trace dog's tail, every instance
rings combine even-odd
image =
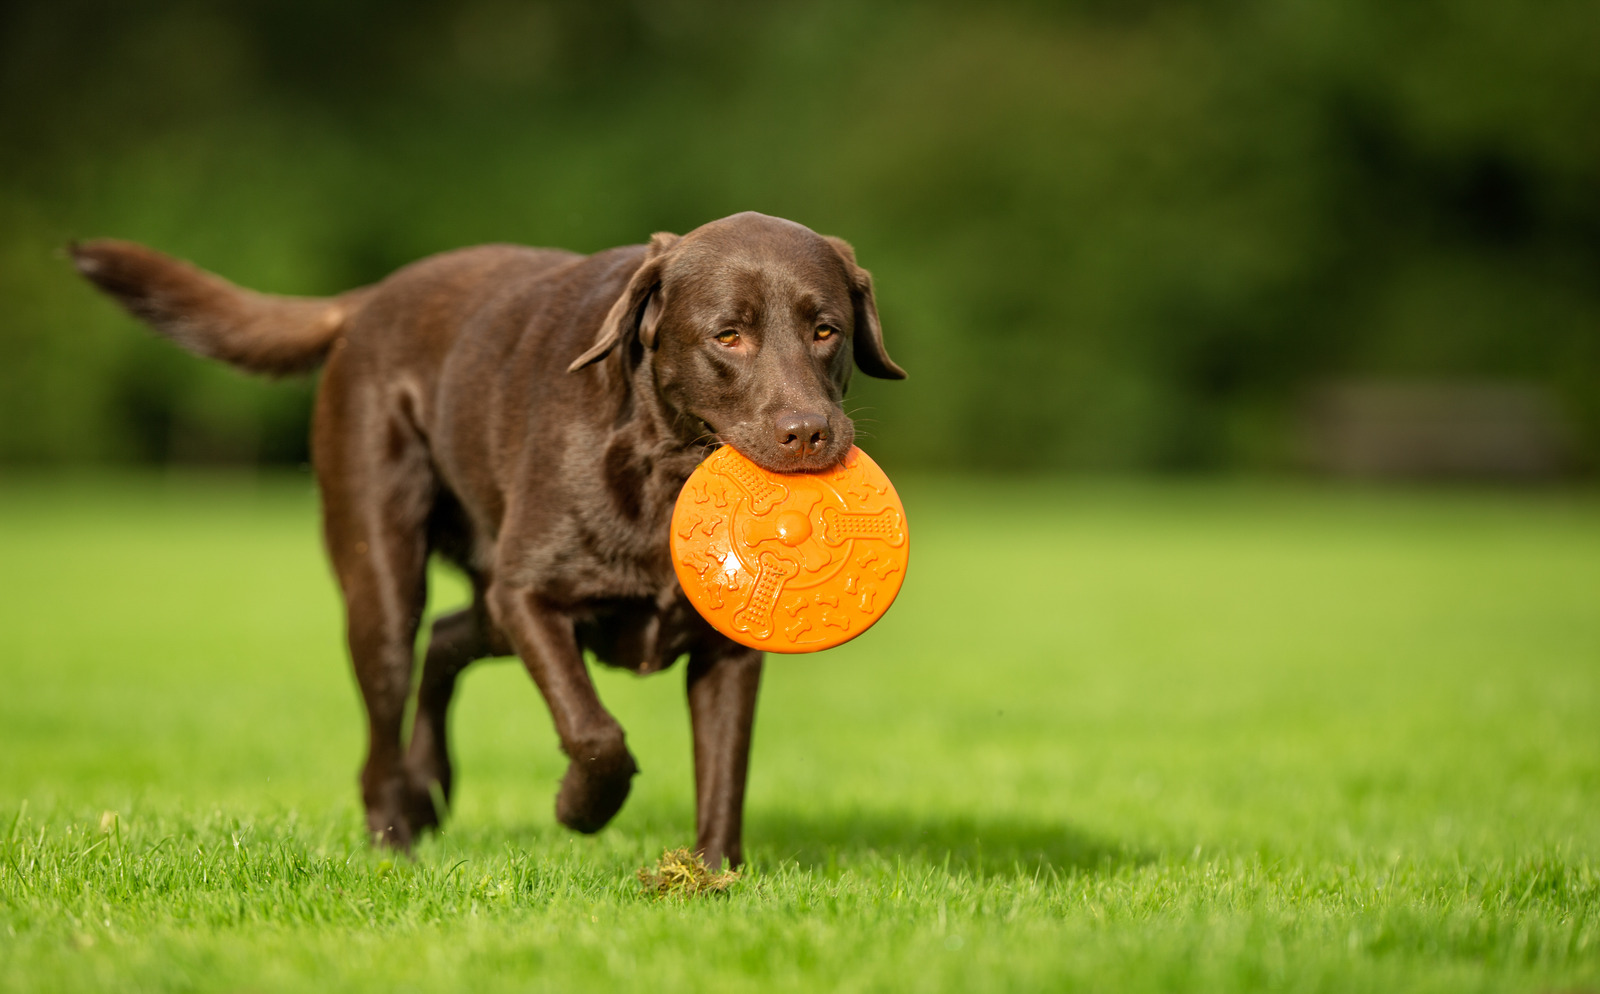
[[[369,287],[328,298],[294,297],[263,294],[248,290],[179,260],[132,242],[103,239],[73,244],[70,249],[77,270],[132,314],[187,350],[256,373],[283,375],[310,371],[321,363],[334,341],[371,292]]]

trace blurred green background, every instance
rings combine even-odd
[[[322,294],[370,281],[423,254],[494,239],[594,251],[752,208],[848,238],[876,277],[891,352],[913,375],[905,385],[858,380],[853,396],[873,451],[890,465],[935,468],[1141,470],[1286,469],[1302,465],[1307,402],[1326,383],[1515,383],[1558,411],[1567,472],[1600,459],[1600,7],[1593,0],[1416,2],[1325,0],[927,3],[511,2],[507,0],[255,0],[129,4],[58,0],[4,6],[0,25],[0,463],[301,463],[311,383],[253,382],[155,341],[76,281],[59,250],[69,238],[110,235],[142,240],[261,290]]]

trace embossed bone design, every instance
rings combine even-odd
[[[733,616],[735,630],[748,633],[758,639],[766,639],[772,635],[775,609],[785,583],[800,572],[799,564],[769,552],[762,552],[759,572],[745,604]]]
[[[750,465],[741,460],[730,460],[723,470],[724,475],[732,479],[749,498],[751,511],[757,515],[764,515],[776,504],[786,498],[787,492],[786,488],[763,477]]]
[[[680,517],[680,524],[676,531],[683,540],[688,540],[696,529],[709,537],[722,520],[714,515],[705,515],[694,509],[686,509],[685,513]]]
[[[832,506],[822,510],[823,540],[830,545],[836,546],[853,539],[877,539],[896,547],[904,544],[905,536],[899,513],[893,508],[885,508],[877,512],[842,512]]]
[[[765,518],[751,517],[743,522],[741,533],[744,542],[750,546],[771,542],[779,543],[790,550],[776,549],[779,554],[798,560],[803,571],[814,573],[826,567],[833,561],[833,554],[817,540],[818,530],[811,512],[822,497],[817,492],[797,486],[785,501],[778,505]]]
[[[820,494],[802,487],[795,489],[791,495],[777,506],[777,513],[762,517],[752,517],[744,522],[742,532],[745,543],[751,545],[774,540],[792,548],[799,546],[812,536],[813,530],[811,511],[821,499]]]

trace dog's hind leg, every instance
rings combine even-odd
[[[313,439],[317,473],[322,493],[326,545],[345,600],[348,645],[369,722],[368,755],[359,777],[369,830],[376,841],[406,850],[419,830],[437,820],[427,785],[412,783],[405,773],[402,750],[402,724],[415,661],[415,637],[426,602],[427,521],[437,488],[425,445],[412,417],[413,401],[401,391],[386,395],[351,389],[336,353],[319,394]]]
[[[493,629],[481,600],[473,605],[440,617],[433,624],[431,638],[425,655],[406,763],[410,783],[438,793],[436,800],[448,801],[452,795],[453,777],[449,753],[447,727],[448,711],[459,673],[474,661],[491,656],[509,654],[510,650]]]

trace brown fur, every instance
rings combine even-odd
[[[504,245],[466,249],[424,259],[367,288],[323,300],[260,295],[131,242],[95,241],[73,247],[79,270],[128,309],[189,350],[264,374],[298,372],[327,361],[314,415],[313,454],[322,495],[326,544],[345,599],[349,647],[368,714],[369,744],[360,780],[369,828],[384,843],[404,848],[442,816],[433,799],[453,791],[445,722],[457,675],[472,660],[517,654],[545,697],[570,764],[557,796],[557,817],[576,831],[596,832],[620,809],[637,768],[617,721],[601,705],[582,658],[586,648],[608,664],[654,673],[686,654],[697,789],[697,849],[712,864],[742,861],[741,828],[749,744],[763,655],[716,634],[687,604],[669,561],[668,522],[678,491],[710,446],[727,443],[774,471],[821,470],[839,462],[854,440],[841,404],[852,366],[885,379],[905,376],[884,351],[871,280],[846,244],[785,220],[749,213],[592,256]],[[401,742],[428,559],[435,552],[462,567],[474,586],[473,604],[435,622],[423,664],[410,743]]]

